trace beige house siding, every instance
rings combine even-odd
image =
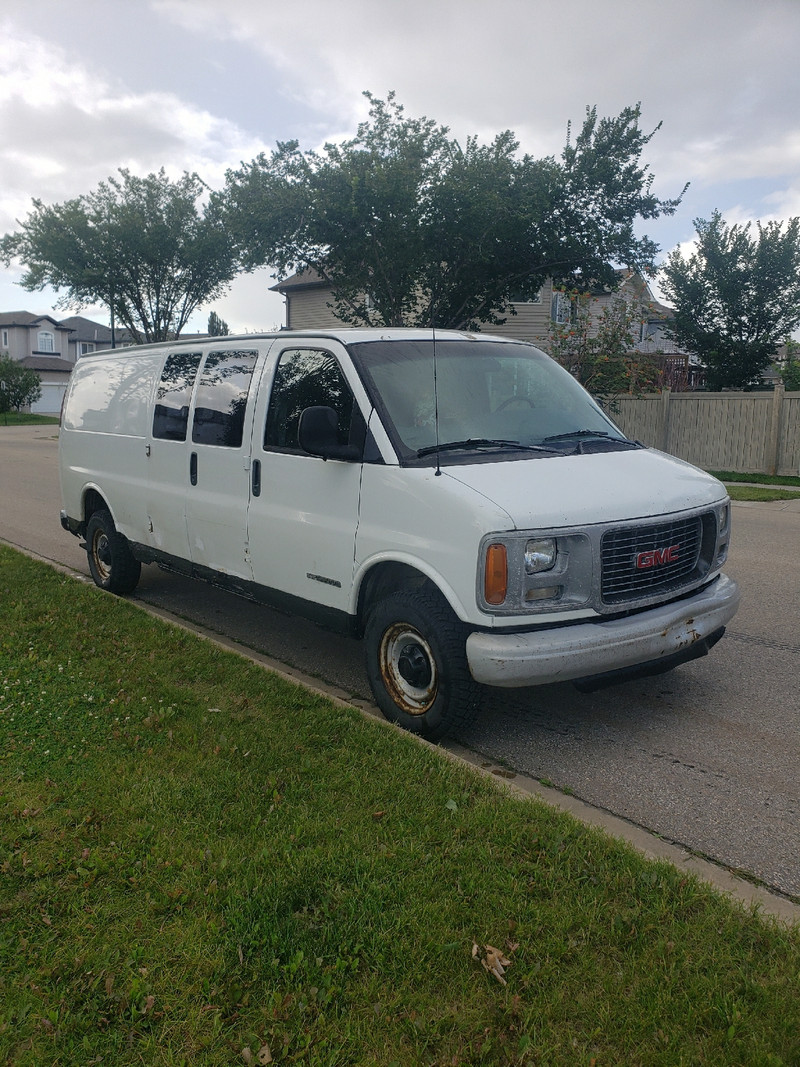
[[[485,327],[485,331],[501,336],[528,341],[541,345],[547,342],[550,328],[553,293],[552,281],[548,280],[541,288],[538,301],[516,302],[511,305],[516,314],[509,313],[503,325]]]
[[[280,283],[272,288],[284,296],[286,303],[286,325],[288,329],[323,329],[341,326],[341,322],[330,305],[331,300],[330,287],[313,272],[307,271]],[[529,341],[546,348],[549,340],[555,290],[551,279],[542,286],[538,301],[512,303],[515,314],[509,313],[504,324],[498,326],[488,325],[484,327],[484,332],[519,340]],[[637,276],[628,275],[623,281],[618,292],[594,294],[591,310],[592,318],[596,324],[604,307],[608,306],[618,295],[623,295],[629,300],[641,300],[643,316],[647,320],[655,303],[645,282]]]
[[[328,306],[331,299],[330,289],[322,286],[308,287],[285,293],[286,303],[286,320],[288,329],[324,329],[341,326],[341,321],[336,317],[332,308]]]

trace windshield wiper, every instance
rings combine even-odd
[[[567,441],[578,438],[577,451],[581,452],[581,444],[584,439],[590,438],[622,448],[638,449],[644,447],[641,442],[623,438],[612,437],[608,432],[582,429],[544,437],[543,442]]]
[[[605,431],[596,431],[585,429],[581,429],[548,436],[542,439],[545,441],[552,441],[568,439],[578,437],[595,437],[606,438],[610,437],[609,433]]]
[[[549,448],[544,445],[527,445],[511,440],[479,438],[448,442],[429,446],[417,450],[416,454],[419,458],[440,452],[486,448],[507,448],[522,451],[542,452],[553,454],[559,450]]]

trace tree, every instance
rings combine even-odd
[[[696,219],[697,249],[687,258],[675,249],[663,269],[663,292],[676,309],[670,332],[677,342],[703,360],[710,388],[747,388],[759,383],[761,374],[774,357],[781,342],[800,324],[800,219],[794,217],[787,222],[756,223],[757,235],[752,238],[750,224],[727,226],[719,212],[714,212],[710,220]]]
[[[367,93],[369,116],[351,140],[302,152],[297,141],[279,143],[276,150],[228,173],[225,191],[216,197],[247,271],[267,264],[282,274],[311,268],[332,286],[335,313],[345,321],[359,325],[429,325],[478,328],[479,324],[503,322],[512,294],[533,295],[549,275],[571,288],[612,282],[616,265],[653,273],[657,245],[634,234],[634,221],[673,213],[680,200],[661,201],[651,193],[652,177],[638,159],[653,135],[639,130],[639,107],[625,109],[616,118],[602,119],[590,108],[574,144],[569,133],[561,159],[518,156],[518,142],[510,130],[483,146],[472,136],[462,145],[433,120],[409,118],[391,92],[385,102]]]
[[[651,355],[635,350],[635,336],[641,325],[646,309],[640,302],[617,293],[596,318],[591,315],[593,296],[588,293],[571,293],[570,297],[573,311],[569,322],[552,322],[548,347],[551,355],[575,377],[597,399],[607,402],[618,393],[640,393],[654,390],[660,385],[660,370]]]
[[[35,403],[40,398],[42,390],[39,378],[35,371],[25,367],[20,363],[10,358],[9,354],[3,351],[0,355],[0,413],[5,413],[13,409],[19,411],[23,406]]]
[[[788,338],[786,342],[787,353],[786,360],[780,372],[783,383],[786,390],[791,392],[796,391],[800,392],[800,359],[797,358],[800,353],[800,343]]]
[[[226,321],[221,318],[215,311],[210,311],[208,319],[207,331],[209,336],[225,336],[229,335],[230,331],[229,327]]]
[[[37,200],[18,232],[7,234],[0,242],[0,256],[8,265],[16,258],[26,267],[20,284],[29,291],[41,290],[46,284],[65,295],[57,302],[60,307],[82,307],[100,302],[109,308],[113,332],[117,322],[127,327],[138,341],[159,341],[178,336],[196,307],[223,294],[236,271],[234,256],[217,208],[209,203],[204,209],[197,205],[207,188],[197,175],[186,173],[176,182],[169,180],[163,169],[142,179],[121,168],[118,178],[109,178],[89,194],[50,207]]]

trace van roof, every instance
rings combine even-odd
[[[150,350],[160,350],[166,348],[194,347],[211,343],[229,344],[234,342],[247,343],[263,340],[302,338],[321,340],[336,340],[344,344],[350,344],[374,340],[392,341],[397,340],[429,340],[434,334],[431,328],[409,327],[342,327],[344,328],[286,330],[230,335],[203,335],[133,346],[101,350],[82,356],[81,360],[90,359],[96,356],[107,356],[111,353],[122,356]],[[488,334],[454,330],[435,329],[436,341],[456,339],[478,341],[485,340],[516,344],[525,343],[516,339]]]

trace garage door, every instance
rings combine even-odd
[[[62,402],[66,388],[66,384],[42,383],[42,391],[40,399],[31,406],[31,412],[39,414],[56,415],[60,414]]]

